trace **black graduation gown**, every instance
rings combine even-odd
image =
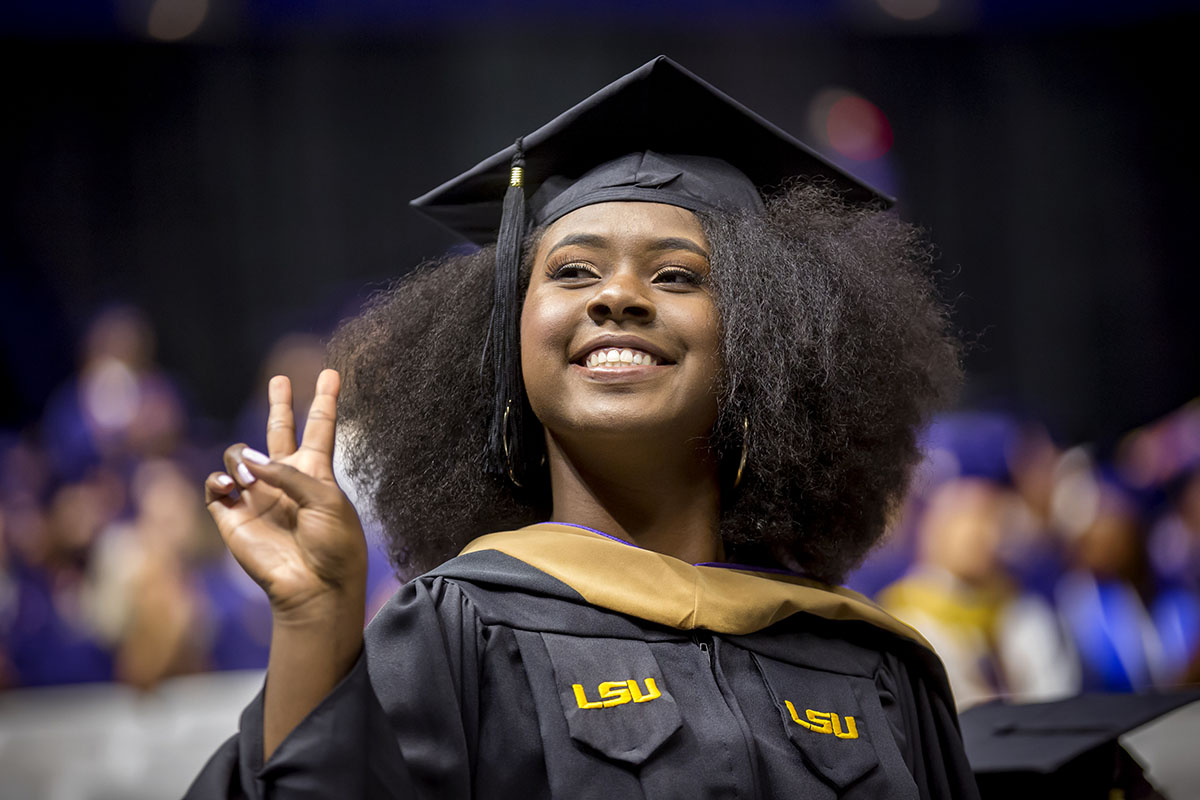
[[[262,764],[262,695],[242,714],[240,732],[219,749],[190,788],[188,798],[688,798],[977,798],[942,665],[918,635],[857,594],[788,575],[722,565],[694,566],[576,526],[548,523],[477,539],[458,557],[405,585],[367,627],[364,657]]]

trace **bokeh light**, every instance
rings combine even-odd
[[[909,21],[913,21],[926,18],[937,12],[941,6],[940,0],[876,0],[879,7],[888,14],[898,19]]]
[[[893,138],[891,126],[886,116],[877,106],[856,93],[840,88],[828,88],[818,93],[811,103],[809,115],[809,127],[816,138],[840,155],[859,162],[873,161],[883,156],[891,149]]]
[[[150,10],[147,22],[147,32],[151,37],[165,41],[175,41],[183,39],[195,33],[203,23],[208,13],[208,0],[155,0]]]

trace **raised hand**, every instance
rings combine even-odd
[[[327,369],[319,375],[302,442],[297,448],[290,382],[286,377],[275,376],[269,384],[268,456],[238,443],[224,453],[225,472],[213,472],[205,482],[207,506],[231,552],[245,570],[264,588],[272,604],[273,622],[271,648],[263,710],[263,757],[268,758],[287,735],[350,670],[361,650],[365,600],[366,544],[357,514],[335,482],[332,466],[339,374]]]
[[[318,377],[315,396],[308,416],[302,441],[297,448],[290,379],[279,375],[270,380],[266,456],[239,443],[224,451],[225,472],[213,472],[205,482],[206,502],[228,548],[246,572],[266,591],[276,617],[300,622],[314,614],[343,613],[347,604],[359,603],[360,627],[366,572],[366,546],[358,515],[334,479],[332,459],[340,377],[336,371],[324,370]]]

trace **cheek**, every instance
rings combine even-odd
[[[520,341],[522,362],[531,361],[534,354],[543,352],[557,339],[561,339],[563,326],[563,315],[560,310],[540,296],[530,293],[527,297],[522,309],[520,324]]]
[[[708,311],[705,322],[705,327],[707,335],[706,342],[718,369],[722,367],[720,358],[721,346],[721,328],[719,315],[715,307],[710,305]]]
[[[724,368],[721,353],[722,346],[719,316],[714,306],[707,303],[704,307],[696,309],[689,317],[688,326],[690,330],[691,350],[703,363],[706,370],[714,377],[720,375]]]
[[[523,305],[520,323],[520,359],[527,392],[533,402],[551,371],[562,366],[571,329],[571,310],[563,303],[550,301],[543,295],[530,290]]]

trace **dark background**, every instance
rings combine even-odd
[[[1092,440],[1103,444],[1200,394],[1200,328],[1193,246],[1200,162],[1194,121],[1197,15],[1181,3],[947,2],[923,21],[897,21],[872,1],[582,4],[550,4],[210,1],[203,25],[184,41],[155,42],[144,31],[151,0],[111,3],[10,3],[0,16],[0,429],[34,424],[49,394],[74,368],[77,339],[91,316],[108,302],[131,301],[147,311],[158,333],[159,361],[184,386],[197,424],[223,427],[256,387],[258,365],[271,342],[288,330],[328,333],[368,292],[453,244],[451,237],[408,210],[407,202],[660,52],[669,55],[791,132],[811,141],[810,105],[825,87],[846,87],[878,105],[890,122],[895,144],[881,162],[845,165],[900,197],[899,213],[925,226],[940,249],[941,282],[969,346],[966,406],[1007,408],[1044,420],[1064,442]]]

